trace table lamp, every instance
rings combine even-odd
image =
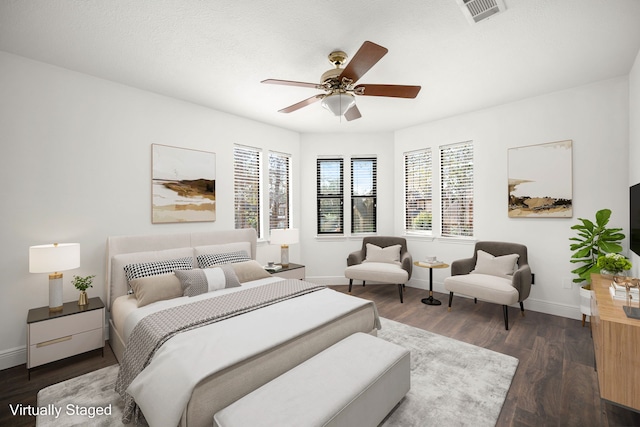
[[[281,265],[286,268],[289,266],[289,250],[288,245],[291,244],[298,243],[299,239],[299,230],[294,228],[288,229],[275,229],[271,231],[270,244],[281,244]]]
[[[63,276],[62,271],[78,268],[80,265],[80,243],[54,243],[45,245],[31,246],[29,249],[29,273],[49,273],[49,312],[55,312],[63,310]]]

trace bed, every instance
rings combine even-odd
[[[151,425],[210,426],[215,413],[257,388],[346,337],[356,332],[376,333],[380,321],[373,303],[325,288],[217,322],[206,333],[216,335],[205,339],[192,337],[204,331],[190,331],[171,338],[157,352],[131,388],[141,392],[135,399]],[[189,296],[160,301],[138,308],[135,296],[129,294],[129,284],[123,268],[127,265],[192,257],[193,266],[197,268],[197,256],[205,254],[226,254],[244,251],[254,261],[256,256],[256,235],[254,229],[142,236],[117,236],[108,238],[107,251],[107,273],[110,344],[118,360],[122,362],[133,319],[156,307],[178,305]],[[189,377],[192,373],[168,372],[163,363],[178,350],[187,352],[178,358],[187,366],[200,366],[193,357],[206,362],[208,366],[200,370],[192,389],[177,398],[166,391],[175,389],[175,378]],[[250,273],[240,288],[228,289],[195,298],[218,298],[227,293],[245,291],[263,286],[278,286],[282,278],[268,277],[251,280]],[[180,405],[180,412],[177,420],[162,413],[171,404]],[[176,363],[171,362],[171,369],[179,369]]]

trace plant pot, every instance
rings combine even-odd
[[[591,316],[591,300],[593,291],[589,289],[585,289],[584,287],[580,287],[580,309],[583,316],[583,327],[585,323],[586,316]]]
[[[88,304],[88,297],[86,291],[80,291],[80,293],[78,303],[79,306],[83,306]]]

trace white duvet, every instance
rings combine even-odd
[[[168,340],[155,354],[150,363],[128,387],[127,392],[133,397],[151,427],[176,427],[195,387],[201,380],[212,374],[258,354],[327,323],[371,302],[326,289],[318,291],[287,300],[193,330],[181,333]],[[127,316],[124,329],[125,342],[138,321],[147,315],[165,308],[192,302],[198,299],[213,298],[223,293],[232,292],[280,280],[276,278],[268,278],[246,284],[239,288],[231,288],[190,298],[185,297],[151,304],[136,310]]]

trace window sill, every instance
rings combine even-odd
[[[474,245],[477,241],[478,240],[472,237],[467,238],[463,237],[438,237],[435,239],[439,242],[446,243],[461,244],[470,245]]]

